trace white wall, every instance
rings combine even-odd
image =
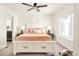
[[[74,38],[73,36],[74,40],[74,55],[79,56],[79,4],[74,4]]]
[[[6,32],[6,10],[4,9],[7,9],[0,4],[0,49],[1,49],[7,46],[7,38],[6,35],[7,37]]]
[[[61,8],[54,16],[55,17],[54,24],[55,22],[54,27],[55,29],[54,30],[56,34],[56,36],[57,42],[58,42],[67,48],[71,50],[73,50],[73,41],[71,41],[67,39],[60,37],[59,36],[59,18],[63,16],[68,14],[69,13],[73,12],[73,4],[65,4],[67,5],[63,5],[65,6]]]
[[[29,24],[34,26],[35,24],[43,26],[48,26],[46,27],[51,26],[52,27],[51,32],[53,32],[53,19],[54,21],[53,16],[52,14],[43,14],[40,12],[33,12],[29,13],[24,14],[26,15],[20,14],[18,16],[17,24],[19,24],[16,26],[21,26],[27,24],[25,25],[29,25]]]
[[[13,39],[15,39],[15,33],[16,29],[15,28],[17,24],[16,22],[17,20],[17,14],[13,12],[9,9],[1,4],[0,5],[0,12],[4,14],[5,15],[5,19],[7,15],[7,14],[12,16],[13,18],[13,25],[14,23],[13,28]],[[0,20],[1,22],[1,18]],[[4,20],[6,21],[6,19]],[[6,24],[6,23],[5,22],[5,24]],[[5,31],[6,31],[6,30],[5,29]],[[7,41],[7,38],[6,39]],[[4,41],[4,43],[5,43],[5,42]]]
[[[0,13],[0,49],[4,48],[4,46],[5,48],[7,43],[6,40],[6,27],[5,14],[1,12]]]
[[[5,15],[6,15],[4,9],[4,8],[1,4],[0,6],[0,49],[1,49],[7,46],[7,42],[5,41],[7,41],[6,36],[6,26]]]

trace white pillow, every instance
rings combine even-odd
[[[42,33],[42,30],[40,29],[35,29],[34,28],[33,33],[40,34]]]

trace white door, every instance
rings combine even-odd
[[[6,25],[5,14],[1,13],[0,14],[0,49],[5,48],[7,44],[6,31]]]

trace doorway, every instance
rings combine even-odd
[[[8,14],[6,16],[6,31],[7,37],[6,35],[7,39],[7,42],[12,42],[13,29],[13,16],[12,16]]]

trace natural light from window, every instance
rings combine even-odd
[[[73,40],[73,13],[66,15],[60,18],[59,21],[59,36],[60,36],[66,39]]]

